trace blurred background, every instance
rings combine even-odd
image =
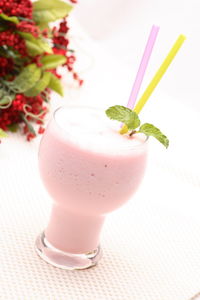
[[[104,0],[86,0],[79,2],[73,13],[76,19],[91,38],[95,40],[103,50],[115,60],[119,67],[118,72],[119,79],[127,82],[127,89],[132,84],[151,26],[155,24],[161,27],[144,82],[143,87],[145,87],[157,69],[179,34],[186,34],[187,40],[170,68],[159,85],[159,89],[163,90],[170,96],[200,111],[199,86],[200,60],[200,23],[199,19],[200,7],[200,0],[170,0],[166,1],[162,0],[125,0],[112,0],[108,1]],[[122,71],[127,67],[125,74]]]

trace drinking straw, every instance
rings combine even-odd
[[[173,46],[169,52],[167,56],[156,73],[151,81],[143,94],[134,109],[134,110],[137,114],[140,113],[140,112],[151,95],[163,76],[171,63],[179,50],[181,47],[186,38],[184,35],[180,35]],[[128,130],[127,126],[125,124],[120,131],[121,134],[123,134],[127,132]]]
[[[158,70],[147,88],[137,104],[134,110],[137,113],[139,113],[151,95],[163,76],[179,50],[186,38],[184,35],[180,35],[173,46],[165,59]]]
[[[138,71],[133,85],[132,89],[127,106],[128,108],[133,109],[139,92],[145,73],[146,70],[148,65],[151,54],[156,40],[159,29],[159,27],[154,25],[153,25],[144,51],[142,59],[140,63]]]

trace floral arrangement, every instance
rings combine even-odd
[[[6,131],[10,131],[14,132],[20,130],[26,135],[28,141],[35,137],[38,131],[39,135],[44,132],[43,124],[43,120],[48,110],[48,105],[51,90],[52,90],[63,96],[63,90],[60,80],[61,76],[57,73],[57,66],[64,66],[69,71],[80,86],[83,82],[75,71],[73,67],[75,60],[74,52],[69,46],[67,17],[73,6],[69,3],[59,0],[39,0],[33,3],[29,0],[1,0],[0,3],[0,138],[6,136]],[[48,23],[61,20],[58,26],[50,27]],[[76,0],[70,0],[71,3],[76,3]]]

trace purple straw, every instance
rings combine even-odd
[[[154,25],[153,25],[149,36],[141,62],[134,82],[127,106],[128,108],[133,109],[135,105],[136,100],[140,89],[145,72],[148,65],[149,60],[156,40],[159,29],[159,27]]]

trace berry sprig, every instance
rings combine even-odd
[[[83,81],[74,70],[74,64],[76,60],[74,53],[69,47],[70,42],[68,35],[69,29],[67,17],[72,8],[70,4],[60,0],[39,0],[33,3],[29,0],[1,0],[0,3],[0,102],[0,138],[6,136],[6,131],[16,131],[21,128],[22,133],[24,133],[29,141],[38,134],[44,133],[44,118],[48,110],[48,103],[50,99],[50,94],[52,90],[63,96],[63,89],[60,80],[61,76],[58,72],[57,67],[61,66],[65,67],[67,71],[71,73],[73,78],[77,81],[78,85],[82,85]],[[49,23],[61,19],[60,24],[56,27],[50,28]],[[71,0],[70,3],[76,3],[76,0]],[[38,125],[37,131],[35,125]]]

